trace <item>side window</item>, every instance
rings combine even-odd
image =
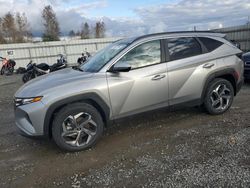
[[[170,59],[171,61],[181,59],[190,57],[202,54],[202,50],[200,45],[196,39],[195,38],[187,37],[184,37],[180,38],[169,38],[168,40],[168,44]]]
[[[199,40],[202,42],[209,52],[210,52],[216,49],[222,45],[223,45],[223,43],[219,41],[209,38],[203,37],[199,37]]]
[[[126,62],[130,65],[132,69],[139,68],[155,64],[161,63],[161,49],[160,40],[157,40],[153,41],[147,42],[136,47],[130,51],[123,57],[120,59],[118,63],[126,61],[124,62]]]

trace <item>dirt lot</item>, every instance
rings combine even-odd
[[[198,187],[202,186],[209,187],[250,187],[250,85],[245,85],[235,100],[232,109],[222,116],[210,116],[196,108],[183,109],[175,111],[163,110],[134,117],[109,127],[102,139],[93,149],[77,153],[65,153],[59,150],[52,141],[36,140],[25,138],[19,135],[14,124],[14,119],[12,99],[15,92],[21,84],[21,76],[12,76],[6,77],[0,76],[0,83],[0,187],[118,187]]]

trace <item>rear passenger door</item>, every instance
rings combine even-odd
[[[203,83],[207,74],[211,70],[213,66],[209,67],[209,69],[205,69],[204,66],[207,63],[215,64],[217,61],[211,62],[207,62],[206,57],[207,55],[206,50],[196,38],[192,37],[178,37],[176,38],[169,38],[166,40],[167,56],[168,61],[167,65],[169,80],[169,104],[172,105],[180,103],[188,102],[193,100],[200,99],[202,88],[203,90]]]

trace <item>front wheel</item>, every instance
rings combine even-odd
[[[34,78],[35,78],[34,74],[30,72],[27,72],[23,75],[22,80],[24,83],[25,83]]]
[[[93,146],[98,140],[101,136],[103,132],[104,123],[100,114],[96,109],[96,108],[89,104],[85,103],[77,103],[68,105],[61,109],[56,115],[53,122],[52,129],[52,135],[55,142],[61,149],[68,151],[77,151],[84,150]]]
[[[214,80],[209,84],[209,85],[207,89],[204,101],[204,104],[205,108],[209,114],[216,115],[222,114],[223,113],[227,111],[231,106],[233,102],[234,94],[234,89],[232,85],[229,81],[224,79],[219,78]]]
[[[5,66],[4,65],[1,69],[0,75],[1,74],[2,75],[6,74],[7,70],[7,67]]]

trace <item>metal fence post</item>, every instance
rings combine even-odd
[[[98,48],[97,43],[95,43],[96,51],[98,51]]]
[[[28,50],[29,54],[29,58],[31,61],[32,57],[31,54],[31,50],[29,46]]]
[[[65,44],[64,43],[63,50],[64,48],[64,53],[67,60],[68,54],[67,53],[67,49],[65,48],[67,48]]]

